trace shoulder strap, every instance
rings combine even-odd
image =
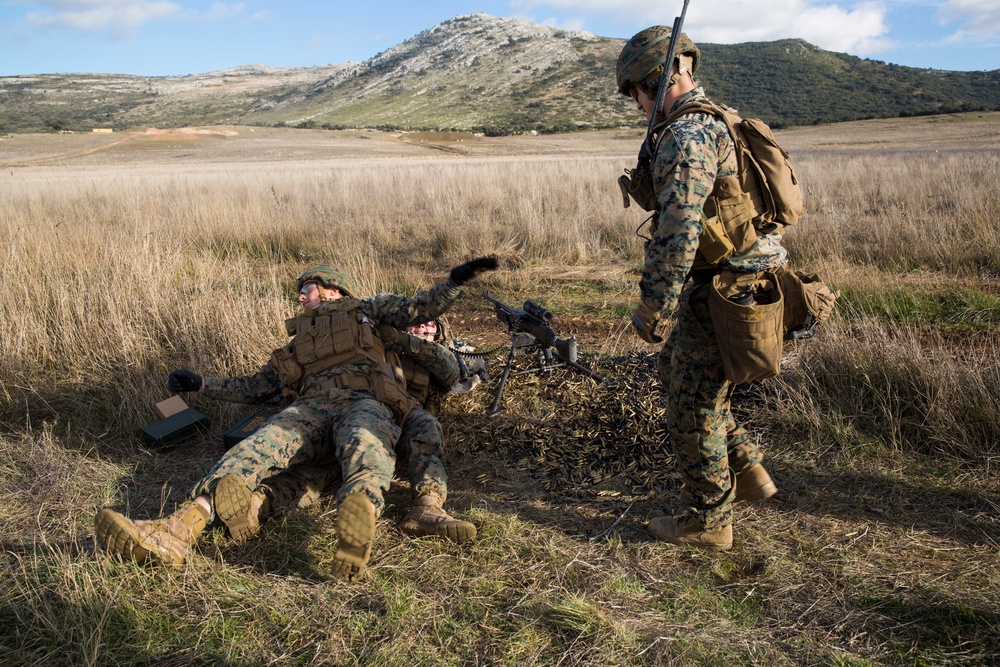
[[[726,127],[737,154],[747,156],[751,160],[755,159],[746,147],[746,143],[739,129],[735,124],[743,121],[736,111],[727,106],[706,100],[694,100],[683,105],[657,124],[655,129],[656,135],[655,147],[657,150],[665,133],[662,131],[682,115],[693,113],[704,113],[712,115],[722,120]],[[745,167],[743,159],[737,159],[738,173],[741,183],[744,179],[744,173]]]
[[[730,120],[722,107],[710,101],[702,99],[691,101],[681,106],[655,125],[654,130],[656,137],[654,146],[657,150],[665,134],[664,130],[681,116],[693,113],[706,113],[724,120],[731,137],[735,143],[735,131]]]

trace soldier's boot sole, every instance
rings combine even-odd
[[[242,477],[232,474],[226,476],[219,480],[213,494],[213,501],[216,517],[224,524],[232,538],[237,541],[243,541],[257,534],[260,528],[259,516],[260,500],[255,498]]]
[[[677,517],[665,516],[651,519],[647,527],[650,534],[658,540],[681,546],[690,546],[712,551],[725,551],[731,549],[733,541],[731,525],[712,531],[705,531],[699,528],[681,526]]]
[[[370,557],[376,522],[374,506],[369,498],[361,493],[355,493],[347,496],[339,505],[337,519],[338,541],[337,550],[335,554],[332,575],[341,580],[349,582],[358,581],[364,574]]]
[[[107,551],[127,560],[133,560],[141,564],[150,561],[158,562],[173,568],[179,568],[183,565],[190,545],[170,534],[161,522],[147,521],[134,522],[123,515],[110,509],[102,509],[95,518],[95,530],[97,538],[105,547]]]
[[[770,476],[762,464],[758,463],[745,470],[736,477],[736,494],[733,502],[757,502],[774,496],[777,492],[777,488]]]

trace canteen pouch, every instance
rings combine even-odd
[[[835,292],[815,273],[782,269],[776,272],[785,301],[783,333],[785,340],[794,340],[812,337],[815,333],[815,326],[825,321],[832,312],[839,293]]]
[[[783,317],[784,305],[780,284],[775,273],[741,274],[727,271],[714,276],[710,285],[709,308],[727,380],[737,383],[773,377],[779,373],[783,344]],[[735,304],[730,298],[748,290],[753,292],[755,304],[747,305]]]

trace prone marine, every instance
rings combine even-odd
[[[397,355],[406,381],[407,392],[417,403],[402,423],[402,433],[396,445],[397,468],[405,465],[412,492],[411,508],[399,524],[400,531],[415,537],[438,536],[460,543],[472,541],[478,532],[474,524],[451,517],[442,509],[448,494],[442,428],[438,418],[442,398],[457,385],[461,377],[461,368],[456,356],[448,347],[437,342],[447,340],[445,319],[441,318],[409,327],[404,332],[384,325],[379,327],[379,333],[388,353]],[[302,465],[294,466],[262,481],[254,492],[261,502],[254,527],[275,512],[311,506],[342,476],[338,465]]]
[[[406,392],[403,374],[379,335],[379,325],[400,329],[440,317],[460,295],[460,287],[479,274],[497,268],[496,258],[482,257],[453,268],[447,278],[413,298],[387,294],[360,299],[353,280],[334,266],[322,265],[303,272],[297,280],[301,309],[285,323],[291,341],[273,352],[269,361],[253,376],[208,379],[184,368],[171,372],[167,385],[174,392],[200,391],[221,400],[255,403],[280,390],[290,403],[253,434],[232,447],[191,490],[189,499],[170,515],[156,520],[133,520],[108,508],[96,516],[96,535],[110,552],[141,562],[152,560],[179,567],[210,521],[219,521],[236,540],[255,534],[262,498],[254,492],[263,480],[297,465],[340,465],[343,482],[337,494],[338,544],[331,573],[344,581],[356,581],[364,575],[370,557],[376,522],[384,507],[383,493],[390,486],[395,464],[395,448],[406,419],[417,403]]]

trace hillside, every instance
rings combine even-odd
[[[481,131],[495,135],[535,130],[545,132],[641,125],[630,101],[616,94],[612,71],[623,40],[561,30],[521,20],[472,13],[443,22],[366,61],[302,69],[275,68],[255,65],[184,77],[143,77],[120,75],[44,74],[0,77],[0,131],[85,130],[95,127],[177,126],[215,124],[283,125],[324,128],[363,127]],[[798,39],[730,45],[702,44],[703,64],[697,75],[714,98],[779,126],[1000,108],[1000,72],[954,72],[908,68],[826,51]]]

